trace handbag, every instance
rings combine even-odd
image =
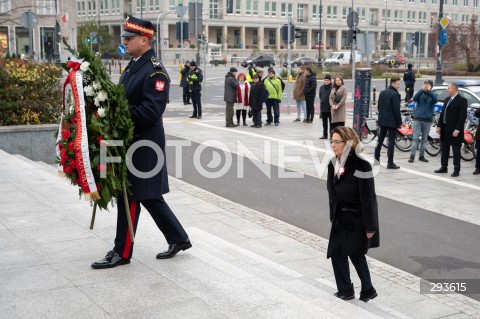
[[[252,112],[250,108],[248,111],[248,117],[251,118],[252,116]]]
[[[334,94],[334,98],[333,100],[335,104],[341,103],[340,102],[342,98],[342,95],[338,94],[335,91]]]

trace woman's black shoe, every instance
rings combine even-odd
[[[333,295],[343,300],[349,300],[354,299],[354,296],[355,298],[353,283],[350,288],[343,290],[339,291]]]
[[[365,302],[367,302],[371,299],[373,299],[378,296],[378,295],[374,287],[372,287],[368,290],[360,293],[360,297],[359,299]]]

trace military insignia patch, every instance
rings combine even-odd
[[[157,69],[161,69],[162,67],[161,61],[160,63],[154,55],[151,59],[151,62],[154,68]]]
[[[155,90],[159,92],[163,92],[165,88],[165,82],[160,80],[157,80],[155,84]]]

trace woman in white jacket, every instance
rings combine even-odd
[[[239,73],[238,77],[239,86],[238,84],[237,90],[236,103],[234,104],[234,108],[236,111],[237,125],[240,125],[240,115],[242,115],[243,123],[244,126],[247,126],[246,121],[246,117],[249,106],[249,102],[250,84],[246,81],[246,77],[244,73]]]

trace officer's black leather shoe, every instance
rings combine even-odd
[[[354,299],[354,296],[355,298],[353,283],[350,288],[343,290],[339,291],[333,295],[343,300],[349,300]]]
[[[374,287],[372,287],[368,290],[360,293],[360,298],[358,298],[362,301],[367,302],[372,299],[373,299],[378,296],[378,295]]]
[[[193,115],[188,117],[191,118],[197,118],[196,114],[195,116]]]
[[[459,175],[459,171],[454,171],[451,175],[451,177],[458,177]]]
[[[178,252],[186,250],[192,247],[191,243],[190,242],[188,238],[187,240],[181,243],[177,244],[170,244],[167,251],[157,254],[156,258],[159,259],[165,259],[174,257]]]
[[[131,259],[127,259],[123,258],[117,253],[112,250],[108,252],[106,256],[102,259],[93,263],[91,266],[92,268],[97,269],[112,268],[120,265],[129,264]]]

